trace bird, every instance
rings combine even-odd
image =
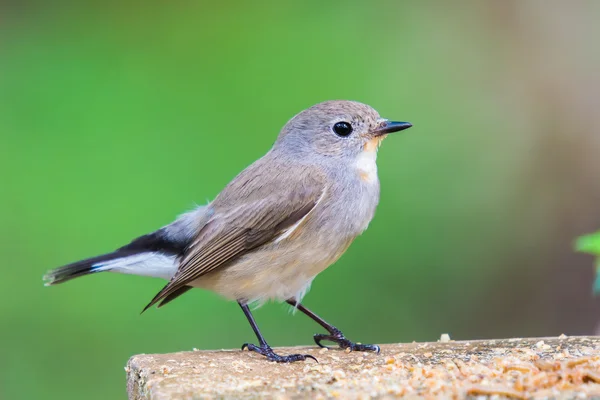
[[[332,100],[319,103],[297,114],[284,125],[272,147],[268,152],[241,172],[209,203],[182,214],[174,222],[142,236],[111,252],[72,263],[49,271],[43,278],[46,286],[59,284],[82,276],[103,272],[113,272],[166,279],[168,283],[155,295],[142,312],[155,305],[161,307],[194,288],[209,290],[238,303],[257,337],[258,344],[246,343],[241,348],[263,355],[270,361],[286,363],[316,358],[308,354],[279,355],[273,350],[263,336],[250,310],[251,305],[272,301],[286,302],[318,323],[327,333],[314,335],[315,344],[325,348],[321,341],[330,341],[343,349],[379,352],[379,346],[352,342],[337,328],[300,303],[315,277],[340,258],[356,237],[366,229],[373,217],[380,198],[380,188],[376,161],[379,145],[389,134],[410,128],[412,123],[392,121],[381,117],[375,109],[360,102],[344,100]]]

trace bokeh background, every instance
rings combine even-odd
[[[436,340],[444,332],[457,339],[594,333],[600,319],[600,302],[592,297],[593,257],[573,253],[574,237],[600,228],[600,1],[389,1],[221,2],[26,2],[14,0],[0,5],[0,271],[0,399],[125,399],[125,363],[132,354],[237,347],[255,337],[238,306],[205,291],[193,291],[164,308],[138,314],[165,282],[141,277],[101,274],[46,289],[41,276],[50,268],[116,248],[133,238],[170,222],[178,214],[214,197],[233,176],[268,150],[282,125],[300,110],[326,99],[352,99],[371,104],[385,117],[413,122],[415,128],[386,140],[379,153],[381,202],[372,225],[339,262],[316,279],[305,303],[356,340],[375,343]],[[301,314],[291,315],[283,305],[268,304],[254,314],[272,346],[310,344],[319,327]]]

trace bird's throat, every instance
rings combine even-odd
[[[358,173],[361,180],[367,183],[374,183],[378,181],[377,172],[377,166],[376,161],[378,148],[384,137],[377,137],[370,140],[363,145],[363,150],[356,159],[355,165]]]
[[[371,139],[364,144],[363,149],[364,152],[377,152],[377,151],[383,140],[387,135],[381,135],[383,136],[378,136]]]

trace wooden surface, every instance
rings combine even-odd
[[[480,398],[555,399],[600,398],[600,337],[562,337],[546,338],[398,344],[382,345],[380,354],[325,350],[314,347],[278,348],[280,354],[305,353],[314,355],[320,363],[311,360],[290,364],[276,364],[257,354],[241,350],[200,351],[132,356],[126,368],[129,399],[146,400],[225,398],[332,398],[351,399],[374,398]]]

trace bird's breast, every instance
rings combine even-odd
[[[361,153],[356,158],[354,166],[361,181],[370,184],[378,182],[376,158],[377,160],[377,152],[381,139],[379,138],[373,138],[364,145]]]

